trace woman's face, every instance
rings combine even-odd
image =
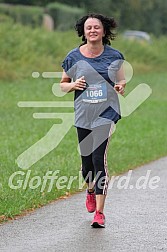
[[[100,20],[96,18],[89,18],[85,21],[84,26],[84,32],[85,38],[86,38],[88,42],[98,42],[102,41],[102,37],[103,38],[105,34],[104,33],[104,29],[102,24]]]

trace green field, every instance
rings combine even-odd
[[[37,79],[33,79],[30,74],[34,71],[61,71],[60,64],[67,52],[72,48],[76,46],[79,40],[75,37],[73,32],[60,33],[62,32],[49,33],[39,29],[33,30],[16,25],[9,29],[9,24],[4,24],[0,32],[0,39],[2,63],[0,67],[1,107],[0,106],[1,122],[0,127],[1,133],[0,146],[1,150],[0,177],[0,220],[3,221],[8,218],[12,218],[18,214],[22,214],[25,210],[34,209],[60,197],[79,191],[78,184],[78,179],[74,181],[70,189],[65,188],[58,190],[55,185],[49,193],[47,184],[45,190],[41,191],[41,186],[35,189],[30,189],[29,184],[30,180],[36,176],[43,177],[47,171],[52,171],[59,170],[59,176],[77,176],[80,169],[80,159],[77,149],[77,145],[76,132],[73,126],[57,148],[29,168],[30,176],[26,188],[22,185],[19,189],[11,189],[8,184],[10,176],[15,172],[22,171],[22,175],[17,175],[13,183],[17,185],[19,179],[24,182],[26,177],[27,171],[19,168],[15,162],[18,156],[29,147],[47,134],[49,130],[55,122],[55,119],[42,119],[38,120],[33,118],[33,112],[73,112],[67,108],[19,108],[16,104],[20,101],[48,101],[73,100],[72,93],[62,98],[58,98],[52,94],[52,86],[55,81],[54,79],[45,79],[41,77]],[[134,74],[132,80],[127,84],[126,95],[140,83],[147,83],[152,89],[152,95],[139,107],[129,116],[122,119],[118,124],[116,130],[112,138],[108,154],[108,160],[110,175],[123,173],[140,165],[167,155],[167,132],[166,128],[167,112],[166,114],[167,101],[166,97],[167,91],[167,80],[165,51],[165,47],[167,43],[167,38],[157,39],[153,38],[153,43],[149,44],[125,41],[120,37],[112,44],[115,48],[119,49],[124,53],[126,60],[130,62],[134,68]]]

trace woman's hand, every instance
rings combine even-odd
[[[84,90],[86,87],[86,82],[84,78],[84,76],[80,77],[82,78],[78,78],[74,83],[73,81],[73,85],[72,89],[75,90]]]
[[[124,95],[125,91],[125,85],[127,84],[115,84],[114,88],[119,94]]]
[[[77,90],[84,90],[86,87],[86,82],[83,75],[82,77],[77,79],[75,82],[71,82],[71,78],[67,75],[65,71],[63,70],[62,78],[60,82],[60,87],[62,92],[67,92],[65,93],[71,92]]]

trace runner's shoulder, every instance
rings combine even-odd
[[[106,51],[108,55],[110,55],[114,56],[119,59],[124,59],[124,57],[122,53],[118,50],[108,45],[106,45]]]
[[[78,51],[78,47],[75,48],[69,51],[66,57],[70,57],[69,58],[75,55],[77,55],[79,50]]]

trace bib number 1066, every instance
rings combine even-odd
[[[91,98],[95,97],[99,97],[103,96],[103,91],[101,90],[89,90],[91,91],[86,91],[86,93],[87,97],[91,97]]]

